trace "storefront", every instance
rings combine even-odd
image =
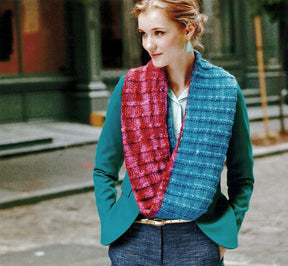
[[[126,73],[127,69],[138,66],[147,61],[147,56],[141,47],[136,29],[137,24],[131,13],[135,0],[1,0],[0,5],[0,123],[23,122],[47,120],[62,120],[89,123],[90,112],[104,111],[114,86],[120,76]],[[203,0],[203,10],[209,17],[204,43],[205,47],[204,56],[215,63],[222,66],[236,75],[242,89],[258,88],[258,79],[253,20],[249,14],[248,1],[226,0]],[[268,18],[264,18],[263,23],[264,48],[267,83],[270,91],[279,90],[280,80],[285,76],[280,62],[279,45],[279,32],[277,23],[271,23]]]
[[[66,75],[69,68],[69,60],[67,60],[67,52],[65,30],[65,6],[63,1],[53,0],[46,1],[28,0],[17,1],[9,0],[1,0],[0,5],[1,22],[0,29],[0,102],[1,106],[0,119],[1,123],[53,118],[58,119],[65,119],[67,116],[69,102],[66,100],[67,86],[72,81],[72,77]]]

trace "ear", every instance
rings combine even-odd
[[[193,38],[195,31],[196,27],[194,23],[189,23],[186,25],[185,32],[185,37],[189,42],[192,38],[193,40]]]

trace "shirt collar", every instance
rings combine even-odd
[[[171,100],[175,102],[179,103],[187,99],[189,90],[189,87],[186,88],[178,98],[176,96],[172,89],[169,86],[168,88],[168,96],[170,99]]]

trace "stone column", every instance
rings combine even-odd
[[[73,42],[72,48],[74,51],[74,65],[77,78],[77,84],[74,92],[73,93],[73,110],[75,119],[80,122],[89,123],[90,115],[93,112],[104,111],[106,110],[110,94],[106,89],[106,85],[102,82],[100,73],[101,69],[101,41],[100,26],[99,1],[95,0],[78,0],[76,1],[71,1],[72,14]]]

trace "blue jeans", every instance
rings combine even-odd
[[[128,231],[112,244],[109,249],[109,256],[113,266],[137,266],[150,265],[156,266],[161,265],[166,266],[179,265],[183,266],[188,265],[192,266],[205,265],[211,266],[224,265],[223,261],[220,261],[219,246],[205,235],[194,222],[189,223],[171,224],[158,227],[157,226],[138,224],[134,223],[128,230]]]

